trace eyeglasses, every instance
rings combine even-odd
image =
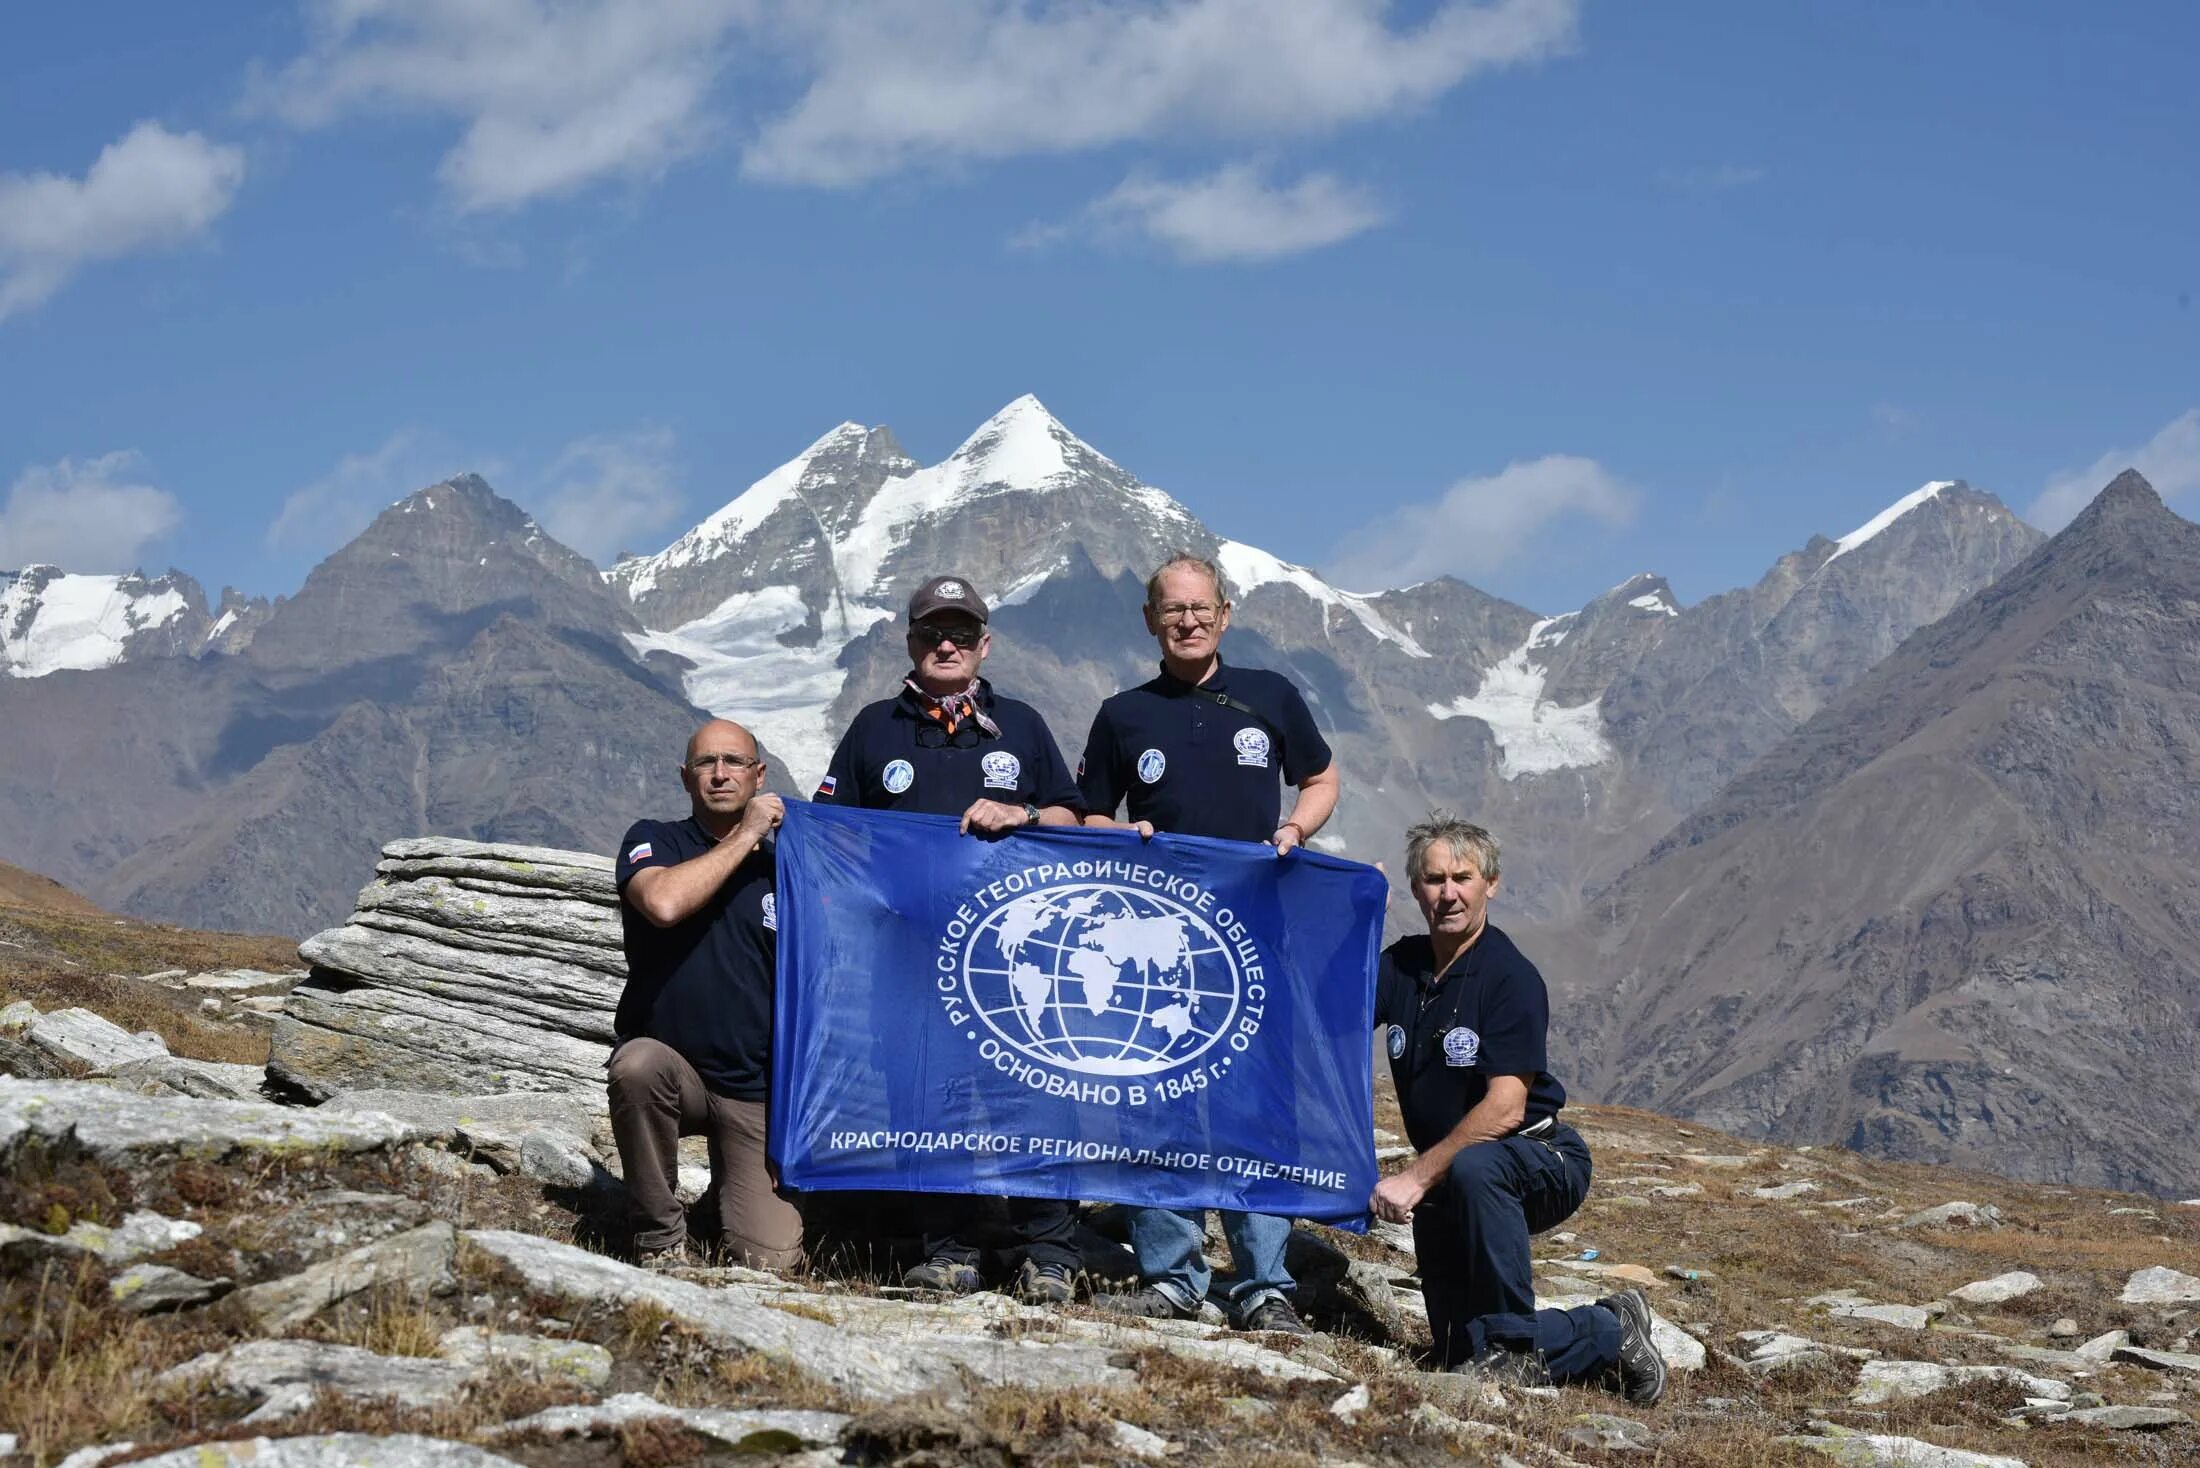
[[[1220,609],[1215,604],[1206,602],[1172,602],[1161,604],[1153,608],[1155,616],[1163,622],[1173,622],[1188,619],[1196,625],[1203,626],[1214,622]]]
[[[936,646],[942,640],[948,641],[958,648],[966,649],[976,646],[984,635],[984,630],[980,625],[965,623],[943,624],[931,622],[921,622],[911,625],[910,635],[926,646]]]
[[[723,765],[732,773],[742,773],[763,763],[759,758],[734,754],[699,755],[685,766],[690,772],[699,776],[711,773],[716,767]]]

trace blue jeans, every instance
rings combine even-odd
[[[1143,1281],[1186,1310],[1196,1309],[1209,1290],[1213,1274],[1204,1257],[1205,1210],[1173,1210],[1147,1206],[1130,1212],[1130,1238]],[[1226,1296],[1239,1320],[1269,1298],[1280,1298],[1295,1287],[1285,1267],[1285,1250],[1292,1226],[1288,1218],[1223,1210],[1221,1216],[1237,1275]]]
[[[1538,1350],[1557,1384],[1594,1379],[1618,1361],[1619,1321],[1611,1311],[1593,1305],[1567,1310],[1535,1310],[1529,1236],[1557,1226],[1577,1210],[1588,1192],[1592,1164],[1586,1145],[1572,1128],[1561,1124],[1547,1143],[1515,1136],[1468,1146],[1459,1152],[1444,1178],[1414,1210],[1413,1231],[1435,1354],[1444,1367],[1475,1359],[1493,1348]]]

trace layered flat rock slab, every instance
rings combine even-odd
[[[372,1087],[468,1094],[564,1092],[602,1106],[603,1070],[626,966],[610,858],[593,853],[424,838],[390,843],[347,923],[312,936],[299,949],[312,974],[286,997],[272,1037],[270,1073],[320,1099]]]
[[[566,1244],[512,1231],[468,1231],[466,1246],[506,1266],[536,1291],[555,1298],[605,1305],[655,1304],[705,1338],[725,1347],[768,1354],[862,1399],[878,1401],[925,1391],[961,1397],[966,1374],[993,1385],[1130,1386],[1135,1376],[1110,1362],[1108,1350],[1086,1345],[944,1335],[923,1329],[912,1317],[907,1335],[887,1340],[846,1330],[773,1306],[787,1295],[736,1285],[715,1289],[647,1271]]]
[[[2057,1422],[2072,1423],[2111,1430],[2158,1430],[2189,1424],[2192,1419],[2184,1412],[2162,1406],[2113,1405],[2073,1410],[2056,1418]]]
[[[302,1340],[258,1340],[203,1355],[166,1371],[154,1380],[157,1387],[211,1389],[256,1400],[260,1404],[241,1421],[249,1425],[267,1423],[308,1410],[323,1393],[347,1401],[383,1400],[396,1407],[416,1410],[451,1405],[461,1397],[476,1373],[456,1362],[415,1357],[389,1357],[348,1345]]]
[[[1791,1436],[1774,1439],[1779,1443],[1815,1452],[1846,1468],[2029,1468],[2023,1459],[1940,1446],[1918,1439],[1892,1435],[1859,1433],[1824,1437]]]
[[[87,1082],[0,1080],[0,1165],[12,1165],[27,1145],[119,1167],[136,1167],[164,1157],[186,1156],[213,1161],[249,1155],[300,1155],[316,1152],[356,1153],[384,1150],[424,1138],[419,1128],[373,1113],[336,1115],[260,1102],[142,1096]]]
[[[2125,1344],[2114,1349],[2111,1360],[2160,1371],[2185,1374],[2200,1375],[2200,1354],[2154,1350]]]
[[[2026,1373],[2014,1367],[1987,1365],[1952,1365],[1931,1362],[1878,1360],[1865,1362],[1860,1371],[1858,1384],[1849,1401],[1859,1406],[1869,1406],[1926,1395],[1946,1388],[1981,1381],[2005,1381],[2019,1386],[2028,1397],[2067,1402],[2073,1390],[2067,1383]]]
[[[130,1062],[168,1056],[168,1046],[156,1036],[132,1034],[87,1008],[66,1008],[37,1016],[23,1033],[30,1044],[53,1057],[89,1068],[93,1074],[104,1074]]]
[[[382,1435],[345,1433],[285,1438],[259,1438],[202,1443],[140,1460],[151,1468],[522,1468],[519,1464],[474,1445],[408,1434]]]
[[[279,1332],[299,1328],[325,1307],[371,1289],[385,1289],[415,1295],[447,1292],[452,1286],[457,1233],[450,1223],[437,1221],[368,1244],[294,1274],[238,1291],[236,1299],[264,1331]]]
[[[2200,1278],[2163,1266],[2155,1266],[2140,1270],[2131,1275],[2119,1297],[2120,1303],[2131,1304],[2173,1305],[2200,1302]]]
[[[605,1093],[600,1085],[592,1098],[529,1091],[473,1096],[455,1096],[414,1090],[374,1089],[345,1093],[325,1103],[322,1109],[334,1112],[375,1111],[440,1133],[446,1147],[506,1173],[522,1173],[555,1183],[587,1183],[593,1179],[595,1158],[588,1142],[604,1112]]]
[[[604,1037],[585,1039],[521,1019],[496,1004],[493,995],[457,1002],[394,987],[345,986],[342,974],[333,985],[319,976],[287,995],[271,1036],[270,1075],[324,1102],[347,1091],[374,1088],[432,1089],[462,1095],[526,1090],[585,1096],[604,1092],[604,1068],[610,1052],[609,1021],[615,998],[602,1009]],[[524,972],[514,972],[509,981],[515,990],[527,982]]]
[[[1949,1292],[1949,1298],[1971,1305],[1998,1305],[2028,1295],[2042,1288],[2044,1284],[2037,1275],[2022,1270],[2009,1272],[1962,1286]]]
[[[1906,1330],[1920,1331],[1926,1329],[1935,1315],[1946,1307],[1926,1307],[1874,1302],[1852,1290],[1843,1290],[1812,1297],[1805,1303],[1844,1318],[1864,1320]]]
[[[555,1407],[503,1424],[486,1434],[493,1442],[525,1437],[603,1436],[635,1422],[668,1420],[744,1454],[774,1454],[826,1447],[836,1442],[850,1419],[846,1414],[810,1410],[687,1408],[668,1405],[641,1393],[621,1393],[596,1404]]]
[[[145,1095],[173,1094],[207,1099],[230,1100],[257,1100],[265,1074],[264,1067],[204,1061],[168,1055],[132,1061],[114,1068],[111,1073],[117,1081]]]

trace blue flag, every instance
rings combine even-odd
[[[1374,1181],[1371,1081],[1374,967],[1388,888],[1375,868],[1304,850],[1279,858],[1268,845],[1075,828],[1028,828],[995,840],[961,835],[953,818],[791,803],[778,836],[778,947],[769,1148],[790,1187],[1066,1197],[1174,1207],[1224,1207],[1360,1227]]]

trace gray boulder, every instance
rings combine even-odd
[[[438,1221],[371,1243],[292,1275],[241,1290],[236,1297],[262,1330],[277,1332],[297,1329],[328,1305],[372,1289],[389,1289],[411,1295],[447,1292],[453,1286],[452,1269],[457,1234],[450,1223]]]
[[[124,1310],[138,1314],[150,1314],[198,1306],[220,1297],[232,1289],[232,1281],[226,1278],[207,1280],[167,1266],[141,1263],[131,1266],[109,1283],[110,1297]]]
[[[2137,1271],[2131,1275],[2119,1297],[2120,1303],[2131,1304],[2169,1305],[2200,1302],[2200,1279],[2164,1266],[2154,1266]]]

